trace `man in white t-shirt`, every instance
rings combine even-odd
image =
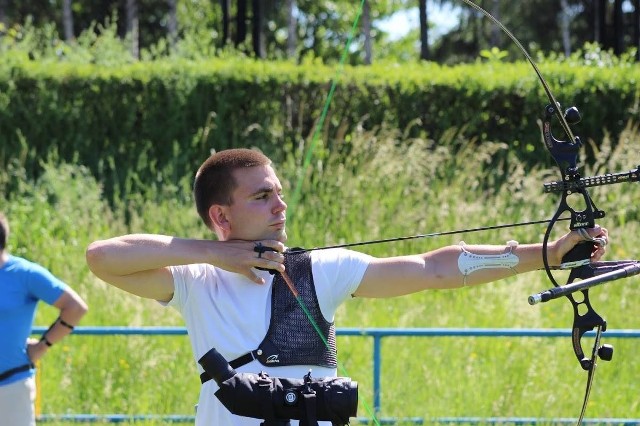
[[[93,273],[104,281],[138,296],[157,300],[178,310],[184,318],[197,367],[204,378],[197,409],[196,426],[259,426],[264,420],[231,414],[214,395],[218,387],[197,362],[214,347],[228,361],[244,358],[234,371],[250,373],[266,372],[272,377],[301,379],[310,370],[315,378],[336,376],[333,320],[337,307],[349,297],[385,298],[409,294],[428,289],[443,289],[486,283],[517,274],[542,268],[542,244],[472,245],[455,245],[420,254],[385,258],[377,258],[350,250],[336,249],[300,253],[286,249],[286,204],[282,197],[282,187],[269,159],[257,150],[233,149],[215,153],[203,163],[196,174],[194,189],[196,208],[205,225],[217,235],[217,240],[200,240],[161,235],[132,234],[94,242],[87,248],[87,262]],[[310,305],[311,316],[319,322],[325,349],[319,347],[316,342],[298,342],[295,335],[282,334],[283,325],[289,327],[303,309],[294,305],[297,298]],[[571,232],[548,244],[549,265],[559,265],[563,256],[586,236]],[[590,258],[596,262],[604,255],[607,232],[604,228],[589,229],[587,238],[598,239]],[[256,355],[273,342],[281,351],[265,360]],[[294,258],[301,271],[285,269]],[[300,333],[308,332],[308,326],[300,324]],[[283,291],[291,291],[288,303]],[[303,348],[320,348],[306,352]]]

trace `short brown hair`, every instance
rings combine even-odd
[[[0,213],[0,251],[1,251],[5,250],[7,243],[8,238],[10,229],[9,228],[9,224],[7,219],[5,215],[1,212]]]
[[[208,213],[209,208],[214,204],[225,205],[231,205],[233,200],[231,195],[237,184],[232,174],[235,169],[271,165],[271,160],[259,151],[241,148],[224,150],[213,154],[200,166],[195,177],[193,190],[197,212],[207,227],[213,228]]]

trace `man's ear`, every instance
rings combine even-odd
[[[225,206],[215,204],[210,207],[208,211],[209,217],[214,228],[229,231],[229,221],[227,215],[227,210]]]

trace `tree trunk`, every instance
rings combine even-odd
[[[623,12],[622,8],[623,0],[614,0],[613,21],[613,47],[615,55],[620,55],[624,49],[624,31]]]
[[[592,9],[593,17],[592,15],[593,23],[593,28],[592,41],[598,43],[600,42],[601,33],[600,20],[600,16],[601,12],[599,0],[592,0]]]
[[[230,0],[220,0],[221,9],[222,13],[222,46],[224,47],[230,38]]]
[[[66,41],[69,42],[74,39],[73,21],[72,6],[72,0],[63,0],[63,22],[64,36]]]
[[[8,24],[6,12],[8,6],[7,4],[8,0],[0,0],[0,24],[4,24],[5,29],[5,31]],[[0,33],[0,37],[2,36],[1,34],[5,32],[3,31],[4,32]]]
[[[490,43],[492,47],[500,47],[501,42],[502,32],[500,28],[496,25],[492,25],[491,32],[491,39]],[[491,14],[498,20],[500,20],[500,3],[499,5],[500,0],[493,0],[492,9]]]
[[[471,10],[470,21],[471,33],[473,34],[473,38],[470,47],[470,54],[474,57],[479,55],[482,43],[484,39],[483,29],[482,22],[483,15],[478,12],[474,9],[475,10]]]
[[[564,51],[565,56],[569,57],[571,53],[570,28],[570,24],[569,5],[567,0],[561,0],[561,9],[560,26],[561,32]]]
[[[296,0],[286,0],[285,4],[288,22],[287,23],[287,37],[286,54],[289,59],[292,59],[296,57],[297,40],[297,21],[295,14],[297,7]],[[285,126],[287,131],[293,131],[293,123],[296,107],[292,97],[292,92],[286,89],[285,94]]]
[[[263,0],[252,0],[253,19],[252,22],[252,41],[254,53],[258,58],[264,59],[266,56],[263,30],[264,26],[264,15]]]
[[[636,48],[636,61],[640,60],[640,0],[634,0],[634,30],[633,34],[634,38],[634,44]]]
[[[287,9],[288,21],[287,35],[288,33],[287,42],[287,57],[292,58],[296,55],[297,39],[297,21],[294,15],[297,6],[295,0],[287,0],[286,5]]]
[[[126,31],[127,35],[131,37],[131,53],[134,58],[139,59],[139,29],[138,6],[136,0],[126,0]]]
[[[364,0],[363,6],[362,17],[362,21],[364,36],[364,51],[365,55],[364,60],[365,65],[370,65],[372,62],[372,51],[371,28],[371,13],[369,1]]]
[[[427,0],[419,0],[419,14],[420,36],[420,60],[426,61],[430,59],[429,47],[428,42],[428,19],[427,4]]]
[[[246,40],[247,32],[247,27],[246,23],[247,15],[247,0],[237,0],[236,23],[236,35],[235,44],[237,48]]]
[[[178,33],[177,28],[178,24],[177,23],[177,0],[168,0],[169,8],[168,32],[170,43],[171,49],[173,50],[177,42]]]
[[[607,0],[593,0],[597,6],[597,12],[595,16],[596,24],[596,28],[598,29],[598,33],[595,41],[603,47],[607,47],[608,43],[607,38],[606,22],[607,22]]]

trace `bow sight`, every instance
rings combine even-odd
[[[577,164],[578,156],[582,143],[579,137],[569,133],[573,137],[573,141],[560,141],[555,139],[551,131],[551,121],[553,117],[558,115],[557,108],[549,104],[545,109],[543,123],[543,135],[545,144],[556,163],[560,167],[563,180],[544,183],[544,193],[558,193],[565,192],[569,194],[577,192],[581,193],[584,188],[628,182],[640,181],[640,166],[627,172],[613,173],[589,177],[580,177]],[[588,209],[580,214],[574,210],[572,214],[570,228],[574,229],[582,227],[592,227],[595,223],[585,222],[591,215],[596,219],[605,217],[605,212],[597,209],[589,198]],[[579,122],[581,118],[577,107],[571,107],[564,112],[563,118],[567,125]]]

